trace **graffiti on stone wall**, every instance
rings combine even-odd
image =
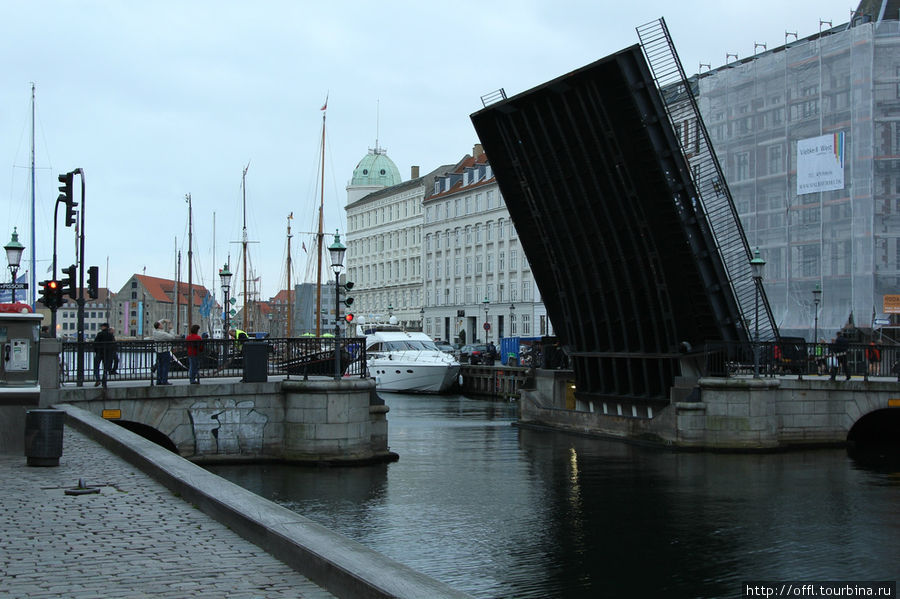
[[[192,405],[189,411],[194,435],[196,454],[262,454],[264,428],[268,420],[267,416],[255,410],[253,401],[236,402],[230,399],[225,400],[199,401]]]

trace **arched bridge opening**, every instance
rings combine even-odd
[[[121,420],[113,420],[116,424],[174,453],[178,453],[175,443],[166,435],[153,427],[143,423],[133,421]]]
[[[848,452],[853,459],[866,464],[879,466],[900,464],[900,408],[886,408],[873,411],[860,418],[851,428],[847,435]]]

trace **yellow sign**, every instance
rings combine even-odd
[[[102,417],[105,419],[121,419],[121,409],[102,409]]]
[[[900,399],[894,398],[892,398],[888,400],[888,406],[891,407],[900,407]]]
[[[886,314],[900,314],[900,295],[883,295],[883,312]]]

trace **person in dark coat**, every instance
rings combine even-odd
[[[846,376],[846,380],[850,380],[850,374],[848,369],[847,356],[847,352],[849,348],[849,338],[839,331],[831,348],[831,352],[837,362],[831,367],[830,380],[834,381],[839,371],[842,370]]]
[[[108,323],[102,323],[100,331],[96,335],[94,341],[94,370],[95,386],[101,386],[106,387],[108,375],[111,371],[113,358],[115,354],[115,338],[109,328]],[[103,378],[100,377],[100,368],[102,362],[103,368]]]

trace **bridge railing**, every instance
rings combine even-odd
[[[267,376],[335,376],[334,356],[336,345],[340,351],[341,373],[345,376],[367,377],[365,338],[301,337],[296,338],[269,338],[260,340],[252,339],[238,344],[234,340],[204,339],[200,344],[198,368],[200,379],[213,378],[240,377],[244,376],[245,354],[250,368],[254,359],[263,361]],[[108,359],[107,381],[146,381],[151,384],[156,382],[159,353],[164,352],[169,354],[169,380],[188,379],[188,347],[184,338],[162,343],[146,340],[126,340],[109,343],[79,342],[63,342],[60,357],[60,383],[75,383],[78,379],[78,352],[83,351],[83,381],[94,384],[97,364],[105,354]],[[264,346],[264,350],[250,348],[247,344]],[[99,372],[102,379],[104,368],[100,363]]]
[[[845,378],[848,372],[851,376],[884,378],[894,377],[900,382],[900,346],[891,344],[886,345],[878,344],[851,343],[845,353],[846,369],[841,363],[841,356],[837,354],[829,343],[809,343],[794,340],[780,342],[766,341],[757,343],[734,343],[716,342],[706,344],[704,376],[719,377],[753,376],[758,365],[760,376],[770,377],[781,376],[829,376],[835,368],[837,378]],[[758,361],[754,356],[758,351]]]

